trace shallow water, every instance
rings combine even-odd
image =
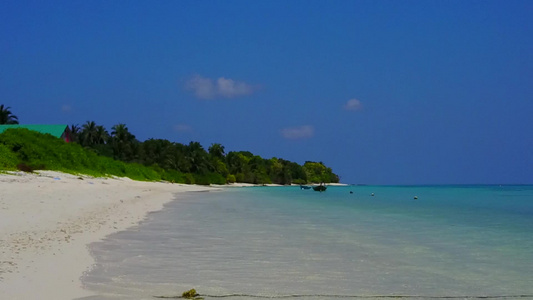
[[[150,214],[146,221],[131,230],[118,233],[90,246],[97,262],[96,267],[83,278],[85,286],[99,295],[88,299],[152,299],[158,295],[171,296],[193,288],[203,295],[219,296],[233,294],[247,295],[227,299],[253,299],[257,296],[271,297],[297,295],[304,299],[328,299],[336,296],[393,296],[406,295],[430,297],[471,296],[533,295],[533,186],[350,186],[346,187],[330,187],[323,193],[291,187],[260,187],[235,189],[219,192],[180,194],[180,200],[168,204],[163,211]]]

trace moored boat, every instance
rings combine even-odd
[[[321,184],[317,186],[313,186],[313,190],[316,191],[322,192],[326,191],[327,187],[323,184],[321,182]]]

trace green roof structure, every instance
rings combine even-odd
[[[23,125],[17,124],[15,125],[0,125],[0,133],[1,133],[8,129],[15,128],[24,128],[29,130],[36,131],[43,134],[50,134],[55,137],[62,138],[68,141],[69,137],[68,136],[68,125]]]

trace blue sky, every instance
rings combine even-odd
[[[9,106],[22,123],[32,124],[47,123],[82,124],[90,120],[109,129],[114,124],[125,123],[138,139],[161,138],[183,143],[198,141],[206,148],[213,143],[222,143],[228,151],[247,150],[266,158],[278,157],[302,163],[307,160],[322,161],[340,175],[343,182],[374,184],[468,184],[533,183],[533,17],[533,1],[308,1],[4,1],[0,2],[0,103]]]

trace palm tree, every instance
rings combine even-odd
[[[187,152],[187,146],[179,143],[174,143],[167,153],[164,168],[173,170],[177,170],[184,173],[188,173],[191,172],[191,164],[186,154]]]
[[[80,139],[79,139],[81,131],[81,127],[77,124],[73,124],[69,127],[70,135],[70,140],[73,142],[79,143]]]
[[[190,163],[191,167],[190,169],[192,173],[204,173],[210,169],[210,165],[207,159],[208,155],[202,145],[198,142],[193,142],[191,141],[187,147],[186,145],[186,152],[187,158]]]
[[[97,126],[96,125],[95,139],[95,143],[100,145],[102,144],[106,144],[108,141],[110,136],[106,129],[101,125]]]
[[[213,143],[208,149],[210,165],[213,171],[222,175],[225,177],[229,174],[227,166],[225,160],[225,153],[224,146],[218,143]]]
[[[141,162],[146,165],[150,165],[157,164],[159,167],[164,168],[166,167],[166,162],[168,154],[173,148],[173,143],[167,140],[161,139],[148,139],[140,144],[139,150]]]
[[[11,110],[10,112],[10,107],[4,107],[3,103],[1,106],[0,104],[0,124],[19,124],[18,119],[18,117],[12,114]]]
[[[111,136],[112,136],[114,141],[118,141],[126,143],[131,142],[135,139],[134,135],[130,133],[126,125],[122,123],[120,124],[114,125],[112,128]]]
[[[224,146],[218,143],[213,143],[208,149],[209,154],[213,157],[221,159],[223,159],[225,155],[225,151]]]
[[[134,148],[137,141],[134,135],[130,133],[126,125],[121,123],[113,126],[111,134],[111,140],[115,159],[119,159],[125,161],[130,161],[134,159]]]
[[[82,127],[82,129],[80,133],[80,142],[82,146],[86,147],[90,147],[96,144],[97,136],[97,126],[95,122],[93,121],[87,121]]]

